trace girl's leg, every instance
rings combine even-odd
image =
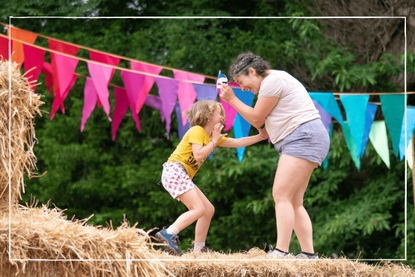
[[[312,171],[316,168],[317,164],[304,159],[283,154],[280,158],[273,186],[273,196],[275,204],[277,227],[277,248],[288,253],[291,236],[296,222],[294,206],[292,202],[293,198],[297,191],[305,191],[311,175]]]
[[[214,206],[211,203],[199,188],[194,188],[196,189],[203,204],[205,208],[205,212],[202,217],[199,218],[196,224],[195,237],[195,242],[201,243],[203,242],[204,243],[206,239],[210,224],[212,218],[214,214],[215,210]]]
[[[178,197],[188,209],[188,211],[179,216],[176,220],[172,225],[176,227],[180,231],[187,227],[200,218],[204,215],[206,210],[202,200],[199,194],[199,189],[196,187],[184,193]]]

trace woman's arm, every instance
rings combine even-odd
[[[238,139],[229,138],[224,142],[219,146],[221,147],[236,148],[248,146],[256,143],[265,139],[267,139],[266,138],[260,135],[254,135],[256,136],[251,136]]]
[[[219,123],[215,125],[213,130],[212,131],[212,139],[207,145],[203,146],[199,144],[193,143],[192,146],[193,155],[196,161],[199,162],[203,161],[206,157],[207,158],[214,149],[219,142],[223,136],[227,136],[227,134],[221,134],[221,132],[224,126],[220,123]]]
[[[225,101],[232,105],[242,117],[246,120],[252,125],[258,129],[265,123],[265,119],[275,106],[277,105],[279,98],[273,97],[259,97],[254,107],[250,107],[245,104],[236,97],[231,87],[223,83],[221,90],[221,98]]]

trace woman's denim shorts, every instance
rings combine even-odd
[[[330,144],[330,139],[328,133],[321,120],[322,119],[315,119],[308,122],[303,123],[290,134],[282,140],[278,142],[274,145],[275,150],[280,154],[285,154],[296,157],[305,159],[314,163],[321,165],[328,153]]]

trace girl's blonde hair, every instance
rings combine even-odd
[[[199,126],[204,127],[207,123],[209,119],[213,117],[215,111],[217,106],[219,106],[221,110],[221,114],[225,119],[225,114],[224,109],[221,103],[216,101],[210,100],[203,100],[196,102],[186,111],[184,113],[189,120],[189,122],[192,127],[197,126]]]

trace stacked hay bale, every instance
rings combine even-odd
[[[125,220],[117,229],[95,226],[87,225],[88,219],[78,220],[68,220],[59,208],[49,209],[47,204],[39,207],[36,202],[22,206],[18,204],[21,189],[24,193],[24,173],[31,177],[36,175],[36,158],[33,152],[35,138],[34,119],[36,115],[41,115],[39,108],[43,103],[39,96],[31,93],[31,86],[25,77],[21,76],[15,65],[0,61],[0,250],[0,276],[115,276],[304,276],[415,276],[411,268],[390,263],[384,263],[376,267],[355,261],[326,259],[320,260],[281,260],[269,258],[263,250],[255,248],[246,253],[227,254],[223,253],[202,254],[198,253],[187,253],[180,257],[172,256],[159,250],[154,250],[149,234],[135,225],[131,227]],[[11,90],[8,89],[11,81]]]

